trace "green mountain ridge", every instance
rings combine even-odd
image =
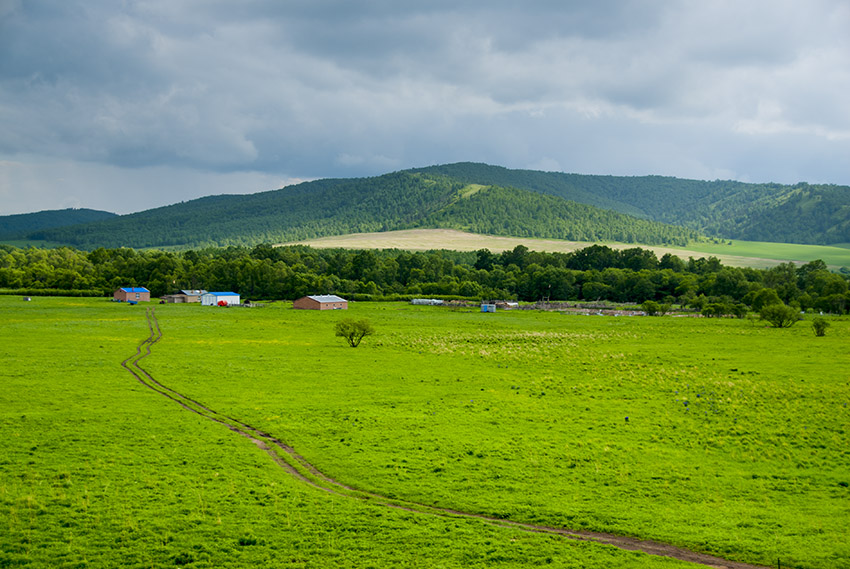
[[[641,219],[552,196],[515,188],[493,188],[470,192],[470,185],[445,176],[404,171],[371,178],[318,180],[259,194],[212,196],[93,223],[33,232],[29,237],[86,248],[131,246],[136,248],[241,245],[299,240],[330,235],[429,227],[463,229],[502,235],[521,235],[579,240],[590,238],[652,244],[684,244],[698,236],[695,231]]]
[[[117,217],[117,214],[99,210],[70,208],[59,210],[47,210],[33,213],[19,214],[0,216],[0,239],[8,239],[22,237],[29,233],[41,230],[98,221]]]
[[[732,239],[825,245],[850,241],[850,187],[824,184],[812,185],[805,183],[786,185],[772,183],[755,184],[732,181],[702,181],[659,176],[607,176],[516,170],[476,163],[457,163],[416,169],[410,171],[444,175],[467,183],[492,184],[526,189],[666,223],[681,225],[711,236]]]
[[[605,176],[519,170],[476,163],[457,163],[406,170],[369,178],[323,179],[256,194],[211,196],[123,216],[61,227],[41,227],[28,231],[28,238],[88,248],[128,246],[138,248],[165,247],[180,248],[281,242],[344,234],[418,228],[451,228],[496,235],[598,241],[615,241],[651,245],[666,244],[681,245],[705,235],[721,238],[808,244],[850,243],[850,186],[753,184],[733,181],[698,181],[659,176]]]

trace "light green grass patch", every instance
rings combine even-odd
[[[489,186],[478,184],[468,184],[462,188],[460,192],[460,198],[468,198],[477,193],[483,190]]]
[[[731,240],[731,244],[695,243],[689,244],[688,249],[712,255],[729,255],[784,261],[808,262],[820,259],[832,268],[850,267],[850,252],[847,247],[839,245],[827,246]]]
[[[847,319],[834,319],[828,337],[816,338],[806,323],[779,331],[742,320],[589,317],[520,311],[491,314],[395,304],[354,304],[348,314],[289,310],[280,304],[258,311],[208,310],[177,306],[158,311],[166,335],[149,365],[157,377],[171,377],[179,389],[283,438],[326,473],[351,486],[398,498],[533,523],[597,530],[662,540],[728,557],[769,565],[779,559],[794,567],[840,567],[850,551],[842,538],[850,512],[850,438],[847,431],[850,383],[843,360],[850,327]],[[379,334],[353,350],[332,335],[335,320],[347,316],[371,318]],[[222,340],[222,349],[196,350],[195,336]],[[289,338],[279,346],[257,350],[256,338]],[[233,347],[233,338],[243,338],[242,347]]]
[[[474,521],[402,512],[324,493],[304,485],[276,466],[262,450],[226,428],[188,412],[141,385],[119,365],[148,334],[143,307],[97,299],[35,298],[28,304],[15,297],[0,297],[0,437],[5,442],[0,457],[0,567],[71,567],[525,567],[532,564],[571,567],[684,567],[688,564],[563,539],[498,528]],[[244,413],[266,427],[276,414],[277,432],[310,431],[349,404],[317,393],[322,366],[311,367],[317,350],[334,348],[329,316],[281,309],[245,310],[170,305],[157,307],[166,337],[153,348],[157,378],[176,387],[193,386],[190,395],[207,398],[223,411]],[[309,438],[315,446],[303,448],[315,456],[334,441]],[[351,348],[328,352],[339,357],[331,367],[338,372]],[[268,340],[281,339],[281,349]],[[292,375],[313,370],[296,380]]]

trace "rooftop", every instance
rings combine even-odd
[[[347,302],[346,300],[338,296],[334,295],[311,295],[307,298],[323,303],[334,302]]]

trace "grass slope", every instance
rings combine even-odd
[[[584,248],[594,243],[586,242],[486,235],[446,229],[419,229],[373,233],[353,234],[313,239],[290,244],[302,244],[320,248],[427,250],[444,250],[474,251],[485,248],[493,252],[508,251],[521,244],[532,250],[551,252],[569,252]],[[765,268],[789,261],[804,263],[820,259],[833,269],[850,266],[850,250],[846,248],[811,245],[733,241],[731,245],[700,242],[692,242],[687,248],[651,246],[641,247],[654,251],[659,258],[668,252],[684,259],[690,257],[698,258],[711,255],[720,259],[724,265],[746,267]],[[632,248],[633,244],[606,242],[602,244],[615,248]]]
[[[650,537],[757,563],[828,569],[843,567],[850,553],[845,537],[850,511],[849,386],[842,359],[850,332],[850,320],[834,319],[826,337],[816,338],[805,323],[778,331],[739,320],[587,317],[519,311],[490,314],[394,304],[354,304],[347,313],[295,311],[284,302],[259,309],[219,309],[188,305],[157,306],[164,337],[143,365],[165,384],[282,438],[329,475],[353,486],[404,498],[525,521]],[[36,299],[31,303],[0,296],[0,351],[6,364],[0,370],[0,435],[7,442],[0,465],[0,564],[26,567],[79,566],[370,566],[517,567],[540,564],[570,567],[687,567],[682,563],[462,520],[399,512],[319,492],[291,478],[250,442],[147,391],[118,365],[148,334],[142,309],[101,300]],[[379,332],[354,351],[332,335],[334,323],[342,317],[370,318]]]

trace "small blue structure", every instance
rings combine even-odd
[[[496,312],[496,305],[494,304],[486,303],[482,303],[481,306],[481,312]]]

